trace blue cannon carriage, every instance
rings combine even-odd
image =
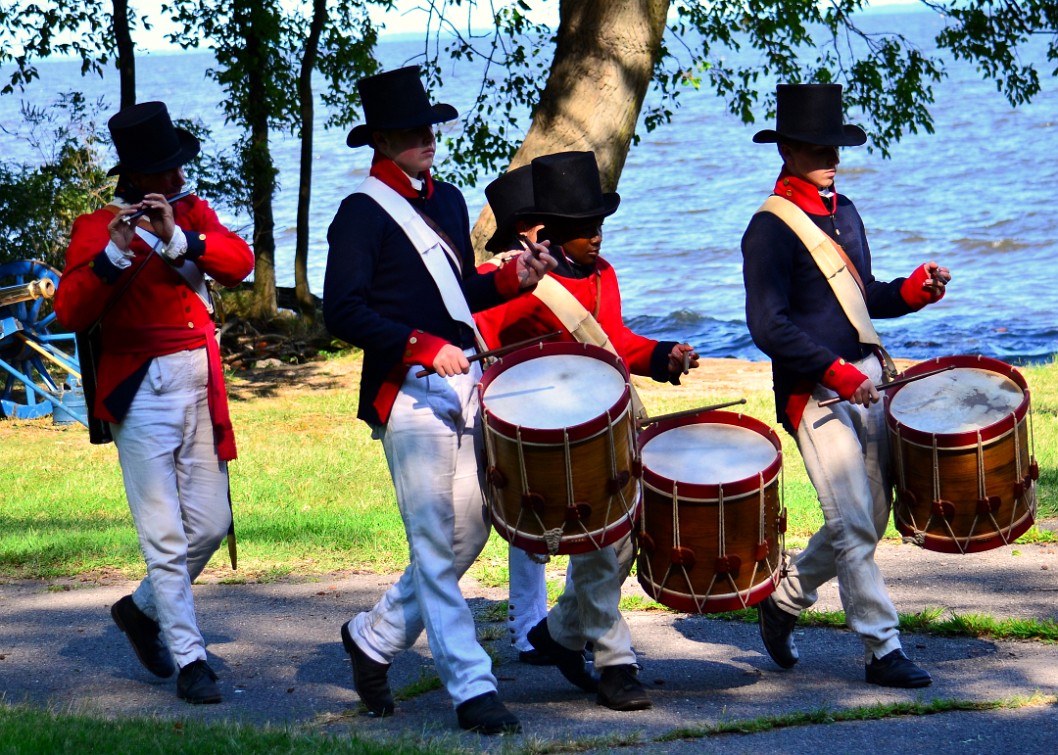
[[[51,301],[60,282],[61,272],[38,260],[20,260],[0,264],[0,417],[27,419],[52,415],[56,423],[88,423],[76,342],[74,333],[52,332],[55,317]]]

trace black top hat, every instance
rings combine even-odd
[[[403,129],[435,124],[455,119],[459,116],[455,108],[447,104],[431,105],[421,79],[419,66],[410,66],[363,78],[357,84],[364,112],[365,123],[354,127],[347,136],[347,145],[354,148],[367,145],[373,146],[371,135],[374,130]]]
[[[496,218],[496,231],[484,246],[486,250],[494,252],[504,251],[502,246],[513,237],[515,230],[514,225],[516,220],[532,207],[534,200],[532,169],[528,164],[510,171],[501,176],[486,186],[484,192]]]
[[[111,176],[131,171],[141,173],[160,173],[183,165],[199,154],[200,141],[187,130],[175,127],[172,122],[165,103],[156,101],[135,104],[123,109],[109,120],[108,125],[120,163],[107,172]]]
[[[867,136],[861,127],[843,124],[842,89],[841,84],[779,84],[776,90],[776,128],[759,131],[752,139],[757,143],[772,143],[784,141],[793,141],[816,145],[837,146],[857,146],[865,144]]]
[[[559,218],[578,219],[609,216],[616,211],[621,198],[617,192],[602,193],[598,167],[594,152],[574,152],[570,151],[538,157],[531,162],[534,194],[534,206],[530,213],[543,218]]]

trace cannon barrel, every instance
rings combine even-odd
[[[22,284],[6,287],[0,287],[0,307],[43,298],[48,299],[53,298],[55,291],[55,284],[50,278],[42,278]]]

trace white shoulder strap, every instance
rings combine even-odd
[[[834,248],[832,240],[817,226],[812,222],[804,212],[793,203],[777,195],[771,195],[756,212],[769,212],[775,215],[794,231],[809,252],[831,287],[840,305],[851,323],[857,329],[861,343],[881,346],[881,341],[871,321],[860,287],[840,256]]]
[[[449,315],[472,328],[476,338],[480,342],[480,338],[460,283],[446,256],[456,261],[456,267],[460,270],[459,258],[427,224],[406,199],[384,183],[373,176],[368,176],[355,191],[371,197],[398,224],[417,251],[438,288]]]
[[[180,265],[170,265],[171,269],[175,271],[196,294],[201,300],[210,314],[214,313],[214,305],[204,275],[198,265],[191,261],[184,259]],[[156,235],[140,226],[136,226],[136,233],[152,248],[153,252],[161,256],[161,247],[165,244]]]

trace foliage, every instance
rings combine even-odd
[[[0,4],[0,65],[13,65],[7,84],[0,87],[0,94],[9,94],[16,90],[24,90],[25,86],[39,75],[33,62],[55,56],[71,56],[80,60],[82,74],[93,73],[100,75],[112,55],[113,43],[108,31],[111,25],[110,15],[105,12],[105,0],[42,0],[28,4],[19,0],[7,0]]]
[[[647,132],[668,123],[686,91],[711,91],[730,112],[746,123],[774,116],[773,81],[843,83],[847,110],[862,112],[870,147],[888,156],[890,147],[909,133],[933,132],[934,89],[946,76],[945,52],[977,64],[982,76],[991,79],[1012,105],[1027,103],[1041,91],[1035,64],[1021,60],[1018,50],[1034,35],[1051,34],[1047,59],[1058,60],[1058,5],[1046,0],[1011,1],[921,0],[947,22],[934,41],[939,50],[929,54],[898,33],[868,33],[859,24],[870,0],[713,0],[675,0],[671,5],[669,29],[656,55],[654,98],[641,117]],[[425,14],[423,64],[434,84],[441,82],[442,58],[484,64],[479,90],[460,133],[445,139],[451,156],[444,170],[455,181],[473,186],[480,170],[492,175],[506,168],[526,133],[525,111],[534,112],[552,64],[545,56],[556,36],[549,26],[529,19],[530,5],[524,0],[495,3],[494,28],[481,34],[462,30],[458,13],[477,4],[472,0],[435,0],[419,10]]]
[[[61,93],[56,104],[40,107],[23,102],[21,106],[21,122],[13,134],[25,139],[40,156],[40,166],[0,164],[0,262],[23,259],[38,259],[62,270],[71,227],[77,216],[104,205],[112,184],[101,161],[103,137],[96,119],[103,108],[102,102],[88,103],[81,93]]]

